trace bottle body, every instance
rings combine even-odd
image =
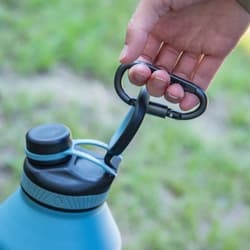
[[[105,165],[103,155],[82,148],[76,147],[82,144],[93,144],[93,140],[72,140],[69,129],[61,124],[45,124],[33,128],[27,132],[26,137],[26,148],[25,146],[26,157],[24,161],[23,170],[20,186],[7,200],[0,205],[0,250],[121,250],[121,240],[119,231],[113,218],[106,202],[107,195],[115,176],[112,174],[119,165],[114,165],[112,171],[105,171],[111,168]],[[98,146],[103,144],[98,142]]]
[[[64,212],[44,207],[31,199],[23,192],[19,187],[4,203],[0,205],[0,250],[42,250],[46,249],[50,250],[69,250],[121,250],[121,239],[119,231],[109,209],[107,204],[105,203],[100,206],[89,211],[77,212]]]

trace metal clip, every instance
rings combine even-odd
[[[180,112],[172,109],[165,105],[155,102],[149,101],[147,108],[147,113],[152,115],[157,116],[164,118],[167,117],[179,120],[187,120],[195,118],[201,115],[206,110],[207,104],[207,97],[204,91],[198,86],[191,82],[169,73],[170,77],[170,84],[176,83],[180,84],[183,88],[185,92],[191,93],[197,96],[199,100],[199,104],[197,108],[188,112]],[[122,79],[124,74],[128,69],[137,64],[144,64],[150,68],[151,72],[153,72],[160,69],[155,66],[151,64],[144,62],[136,61],[130,64],[121,64],[117,69],[114,79],[114,83],[115,89],[120,98],[127,104],[135,106],[137,99],[129,96],[125,91],[122,84]]]

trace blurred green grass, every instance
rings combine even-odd
[[[1,1],[0,10],[0,20],[1,24],[0,29],[1,34],[0,48],[1,46],[0,58],[1,64],[10,66],[20,73],[31,73],[37,71],[41,72],[49,70],[59,63],[68,65],[79,72],[86,71],[90,74],[96,74],[110,80],[110,73],[116,64],[116,60],[118,53],[121,48],[125,28],[128,17],[132,11],[131,5],[136,2],[132,0],[126,1],[100,1],[94,2],[90,0],[77,0],[67,1],[63,0],[43,1],[35,0],[11,1]]]
[[[125,153],[119,176],[111,191],[109,202],[122,233],[125,250],[145,249],[158,250],[181,250],[185,249],[200,250],[216,249],[221,250],[249,249],[250,229],[248,223],[250,216],[250,170],[250,115],[249,111],[250,101],[250,71],[250,37],[249,32],[242,40],[239,46],[230,55],[218,73],[209,91],[210,103],[207,113],[199,119],[188,122],[181,122],[169,120],[159,120],[148,116],[135,140]],[[71,68],[78,75],[87,77],[91,85],[93,78],[100,79],[112,97],[111,82],[116,65],[119,52],[122,46],[125,28],[136,3],[136,0],[122,1],[56,0],[52,1],[30,0],[17,1],[13,0],[5,0],[0,3],[0,62],[3,76],[0,83],[1,102],[0,117],[0,129],[1,135],[0,148],[1,156],[0,173],[10,178],[0,193],[0,199],[5,198],[17,185],[23,159],[24,134],[31,126],[41,123],[58,121],[67,124],[71,129],[74,137],[91,137],[107,141],[124,113],[124,105],[119,101],[113,103],[117,110],[112,106],[109,111],[115,118],[109,122],[99,121],[101,109],[96,109],[97,104],[82,102],[81,95],[85,90],[87,85],[69,83],[57,90],[58,85],[37,83],[35,75],[42,76],[60,66]],[[22,75],[22,85],[18,75],[5,82],[5,71],[10,69]]]

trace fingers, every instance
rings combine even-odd
[[[221,65],[223,63],[224,59],[223,57],[218,57],[210,56],[206,55],[208,56],[204,56],[199,65],[193,77],[193,81],[197,83],[202,89],[206,90],[208,87],[214,76]]]
[[[188,80],[196,84],[204,90],[206,90],[211,82],[218,69],[223,62],[224,58],[220,57],[216,57],[205,55],[197,55],[192,53],[184,52],[182,53],[167,45],[160,51],[160,55],[157,59],[155,63],[160,66],[177,75],[184,79]],[[198,98],[194,95],[189,93],[188,92],[184,93],[183,89],[180,85],[176,84],[172,84],[167,86],[164,93],[165,98],[169,101],[173,103],[179,103],[182,110],[186,111],[191,109],[195,107],[199,102]],[[152,87],[148,89],[152,91]],[[150,84],[150,77],[148,85]],[[156,71],[155,76],[156,78]]]
[[[192,76],[195,70],[198,66],[200,61],[201,56],[192,53],[184,52],[179,59],[173,71],[173,73],[179,76],[184,79],[188,80],[192,80]],[[189,108],[187,109],[189,109],[193,107],[197,104],[198,104],[198,99],[195,95],[188,93],[183,93],[185,92],[180,90],[178,91],[172,88],[168,88],[166,91],[165,98],[170,101],[172,101],[173,97],[176,99],[176,103],[180,103],[180,106],[182,110],[183,108],[182,104],[184,99],[184,108],[186,107],[185,104],[190,103],[190,99],[193,104],[193,106]]]
[[[148,33],[143,30],[137,30],[133,28],[128,28],[125,45],[121,52],[119,59],[121,63],[130,63],[139,57],[139,56],[142,52],[144,48],[148,37]]]
[[[163,96],[166,91],[166,89],[170,82],[170,77],[168,73],[164,70],[158,70],[154,72],[153,72],[149,79],[147,83],[147,89],[152,96],[158,97]]]
[[[119,58],[121,63],[130,63],[135,60],[141,55],[144,50],[148,40],[149,35],[157,22],[158,22],[162,14],[166,14],[169,9],[168,4],[163,1],[159,2],[157,1],[145,0],[141,0],[135,12],[128,25],[125,41],[125,45],[121,53]]]
[[[165,91],[164,95],[165,99],[171,102],[176,104],[181,102],[181,101],[184,97],[185,94],[183,89],[181,85],[179,84],[171,84]]]
[[[151,71],[147,66],[142,64],[138,64],[133,67],[129,70],[129,77],[130,81],[139,86],[140,86],[146,83],[151,77]],[[139,60],[151,63],[153,63],[161,47],[161,42],[157,39],[150,35],[147,40],[147,42],[144,50],[138,59]],[[163,79],[167,78],[168,79],[169,78],[167,73],[165,71],[165,76],[161,77],[161,72],[158,78],[160,79],[163,78]]]
[[[179,59],[173,71],[173,73],[179,76],[184,79],[188,80],[196,84],[204,90],[206,90],[211,82],[218,69],[223,62],[223,58],[216,57],[210,56],[200,55],[184,52]],[[185,111],[189,110],[195,107],[199,102],[198,98],[194,95],[188,92],[184,93],[180,86],[178,91],[175,84],[170,86],[166,89],[165,98],[169,101],[180,104],[180,108]]]
[[[144,65],[137,65],[131,68],[129,72],[129,77],[130,81],[139,86],[147,83],[147,88],[150,94],[157,97],[164,95],[168,86],[169,86],[170,80],[169,74],[166,72],[172,71],[181,53],[175,49],[165,44],[162,47],[158,40],[156,40],[152,37],[149,37],[149,41],[146,46],[144,51],[139,59],[139,60],[146,61],[150,63],[156,63],[157,66],[165,70],[161,70],[155,71],[152,75],[149,68]],[[182,90],[179,85],[174,85],[169,88],[170,91],[168,100],[174,102],[179,102],[184,95]],[[157,56],[159,51],[160,51],[158,58]]]
[[[139,58],[137,59],[144,61],[148,61],[146,62],[152,63],[154,62],[156,57],[157,57],[158,53],[161,48],[162,42],[158,39],[151,35],[149,35],[144,49]]]
[[[161,48],[156,60],[155,59],[155,64],[161,68],[163,68],[169,72],[172,72],[182,53],[182,52],[167,44],[164,44]]]
[[[151,71],[146,65],[142,64],[138,64],[134,66],[129,70],[129,72],[128,77],[131,82],[138,86],[142,86],[143,85],[147,82],[151,75]]]
[[[159,96],[163,96],[164,95],[166,99],[174,103],[179,103],[182,99],[184,96],[184,92],[182,88],[179,84],[173,84],[169,85],[170,83],[170,78],[168,73],[166,72],[172,72],[182,54],[182,52],[168,45],[169,44],[164,44],[161,48],[157,57],[154,63],[159,67],[165,70],[163,71],[161,70],[154,72],[147,82],[147,87],[150,94],[157,97]],[[163,80],[164,82],[166,84],[163,84]]]
[[[205,90],[206,90],[223,61],[223,58],[217,57],[191,54],[185,52],[181,54],[171,48],[165,46],[163,53],[165,56],[160,55],[154,63],[164,68],[183,78],[193,82]],[[173,103],[179,103],[181,109],[185,111],[194,108],[199,102],[198,98],[194,95],[189,93],[185,93],[182,87],[178,84],[173,83],[169,86],[170,78],[166,70],[159,70],[152,73],[146,65],[139,64],[130,69],[130,80],[138,85],[147,84],[147,88],[150,94],[157,97],[164,96],[169,101]]]
[[[217,71],[223,62],[224,58],[218,57],[208,56],[204,56],[197,66],[196,70],[193,75],[192,80],[195,83],[199,86],[204,90],[206,90],[211,82]],[[194,95],[188,94],[186,93],[180,104],[180,108],[183,110],[188,110],[192,108],[197,105],[198,101],[196,97]]]

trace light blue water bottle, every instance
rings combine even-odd
[[[20,187],[0,206],[0,250],[102,250],[121,250],[121,239],[119,231],[106,202],[110,187],[118,171],[118,166],[121,160],[121,154],[133,138],[145,115],[149,96],[144,88],[138,97],[136,105],[132,107],[111,139],[109,144],[94,140],[72,140],[69,128],[60,124],[41,125],[33,128],[26,133],[26,153]],[[94,146],[105,150],[105,154],[96,153],[79,146]]]
[[[122,245],[119,231],[106,202],[110,187],[117,173],[122,153],[134,137],[147,113],[156,116],[183,120],[192,119],[200,115],[205,111],[207,102],[206,95],[200,88],[185,80],[171,75],[172,81],[181,84],[186,91],[195,94],[200,101],[200,105],[190,112],[182,113],[173,110],[164,105],[150,101],[149,95],[146,89],[142,88],[137,98],[131,98],[124,90],[122,84],[122,77],[125,71],[139,62],[120,66],[115,75],[115,88],[120,98],[132,107],[108,144],[93,140],[72,140],[69,128],[60,124],[41,125],[31,129],[26,135],[26,157],[24,161],[20,187],[5,202],[0,205],[0,250],[121,250]],[[101,154],[82,147],[87,145],[103,148],[106,154]],[[158,70],[154,65],[145,64],[153,71]]]
[[[0,250],[8,250],[86,250],[121,250],[121,239],[119,231],[106,202],[110,186],[116,174],[119,161],[119,157],[114,158],[112,167],[105,164],[102,155],[80,148],[79,145],[93,145],[107,149],[107,146],[103,143],[91,140],[71,140],[69,128],[59,124],[52,124],[35,127],[26,134],[26,154],[20,187],[0,207]]]

